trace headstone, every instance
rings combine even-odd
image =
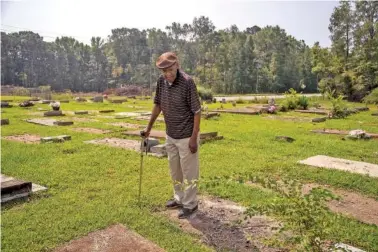
[[[67,126],[75,124],[71,121],[57,121],[53,122],[54,125],[63,126]]]
[[[54,142],[52,143],[63,142],[69,140],[71,140],[71,136],[67,135],[59,135],[61,136],[48,137],[44,137],[40,139],[41,143],[45,143]]]
[[[275,105],[275,99],[271,97],[270,99],[269,97],[268,104],[271,106]]]
[[[321,117],[323,118],[314,118],[313,117],[312,122],[325,122],[327,118],[325,117]]]
[[[372,116],[378,116],[378,112],[374,112],[376,113],[372,113]]]
[[[15,179],[3,181],[3,179],[2,178],[1,185],[1,202],[3,203],[11,200],[17,198],[25,197],[29,195],[32,191],[32,183],[28,181],[26,181]]]
[[[93,102],[97,103],[102,102],[103,102],[103,96],[96,96],[94,97],[93,98]]]
[[[207,119],[214,117],[219,117],[220,115],[220,113],[214,112],[211,112],[207,113],[203,113],[202,116],[206,119]]]
[[[74,114],[80,115],[87,114],[88,114],[88,111],[75,111]]]
[[[299,163],[317,167],[319,167],[331,169],[335,169],[354,173],[358,173],[371,176],[372,177],[378,177],[378,165],[364,162],[349,160],[345,159],[337,158],[321,155],[317,155],[304,160],[299,161]]]
[[[356,130],[354,130],[350,131],[346,138],[349,139],[355,140],[362,139],[369,139],[372,137],[365,132],[365,131],[358,129]]]
[[[111,113],[116,111],[114,110],[108,109],[110,110],[100,110],[99,113]]]
[[[45,117],[50,116],[63,116],[65,115],[61,112],[63,111],[58,110],[60,111],[50,111],[44,112],[44,115]]]
[[[285,136],[277,136],[274,138],[278,141],[281,141],[290,142],[290,143],[295,141],[295,139],[291,137]]]
[[[218,132],[208,132],[206,133],[200,133],[200,138],[203,139],[213,138],[218,136]]]
[[[9,125],[9,119],[1,119],[1,125]]]
[[[147,146],[147,152],[150,152],[151,151],[151,147],[161,144],[158,142],[160,141],[154,138],[148,138],[148,141],[145,143],[147,143],[146,148]]]
[[[226,99],[224,98],[223,97],[221,103],[226,104]]]

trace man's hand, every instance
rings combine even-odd
[[[146,128],[141,132],[141,136],[145,138],[148,138],[150,134],[151,129],[149,129],[148,127]]]
[[[189,144],[189,148],[190,150],[193,154],[197,152],[198,148],[197,138],[196,140],[196,138],[192,136],[191,138],[190,136]]]

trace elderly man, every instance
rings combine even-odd
[[[192,78],[180,69],[177,56],[171,52],[166,52],[157,59],[156,66],[163,72],[157,82],[156,94],[154,98],[154,105],[149,123],[144,132],[145,137],[148,137],[154,123],[161,111],[164,116],[166,127],[166,149],[168,156],[170,172],[173,182],[174,198],[168,201],[166,205],[167,208],[180,208],[178,218],[185,218],[189,216],[198,209],[197,195],[197,188],[196,183],[199,176],[199,144],[201,108],[196,86]]]

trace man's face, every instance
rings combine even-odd
[[[173,82],[176,78],[178,67],[176,62],[174,65],[168,68],[164,69],[162,69],[163,75],[166,80],[171,83],[173,83]]]

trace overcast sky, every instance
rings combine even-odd
[[[268,25],[278,25],[299,40],[302,39],[311,46],[318,40],[322,46],[330,46],[328,26],[329,19],[334,7],[338,5],[338,1],[263,1],[241,0],[153,0],[103,0],[99,1],[93,0],[13,0],[7,1],[1,0],[1,31],[16,31],[28,29],[37,32],[49,41],[58,36],[65,35],[72,36],[85,43],[89,43],[91,36],[100,36],[104,38],[111,34],[111,29],[123,27],[145,29],[154,27],[163,29],[172,22],[191,23],[194,17],[198,17],[202,15],[209,17],[218,30],[236,24],[241,31],[250,26],[257,25],[261,27]]]

